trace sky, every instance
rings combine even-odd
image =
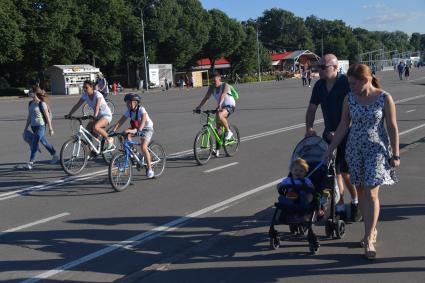
[[[313,14],[319,18],[331,20],[342,20],[348,25],[354,28],[359,27],[372,31],[394,31],[398,30],[410,34],[414,32],[425,34],[425,0],[383,0],[379,1],[371,0],[292,0],[293,1],[277,0],[200,0],[204,8],[209,10],[215,8],[222,10],[230,17],[240,21],[261,16],[264,10],[275,8],[280,8],[291,12],[300,17],[305,18]]]

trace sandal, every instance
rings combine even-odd
[[[374,232],[371,235],[371,243],[374,244],[377,242],[377,238],[378,232],[376,228],[375,228]],[[364,237],[360,242],[360,246],[364,248],[366,245],[366,241]]]
[[[375,248],[372,243],[367,243],[364,248],[365,254],[365,258],[371,260],[377,259],[376,258],[377,253]]]

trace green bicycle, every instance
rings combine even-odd
[[[194,143],[194,155],[196,160],[199,165],[203,165],[207,163],[211,157],[214,147],[223,147],[225,152],[227,156],[234,156],[237,152],[239,148],[240,141],[240,137],[238,128],[234,125],[229,125],[230,129],[233,133],[233,137],[228,140],[225,140],[225,130],[222,126],[219,133],[216,128],[216,119],[215,115],[217,112],[217,110],[205,110],[207,111],[194,110],[194,113],[201,114],[201,120],[202,128],[196,135]],[[213,136],[215,141],[213,143]]]

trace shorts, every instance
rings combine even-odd
[[[337,148],[335,162],[335,169],[337,174],[346,173],[348,174],[349,172],[348,164],[345,157],[346,145],[348,137],[348,133],[347,133],[343,140],[340,143]],[[323,132],[323,139],[330,145],[330,141],[326,138],[327,132]]]
[[[233,112],[234,114],[235,108],[235,106],[224,105],[226,106],[222,107],[227,110],[228,114],[227,117],[229,117]]]
[[[99,116],[98,120],[99,120],[103,118],[107,120],[109,124],[112,122],[112,116],[108,115],[102,115],[104,116]]]
[[[145,128],[143,129],[141,130],[143,131],[137,131],[136,136],[139,136],[144,139],[150,141],[152,138],[154,132],[153,128]]]

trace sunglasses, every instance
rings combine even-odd
[[[318,65],[318,68],[322,70],[325,70],[330,67],[335,67],[335,65]]]

